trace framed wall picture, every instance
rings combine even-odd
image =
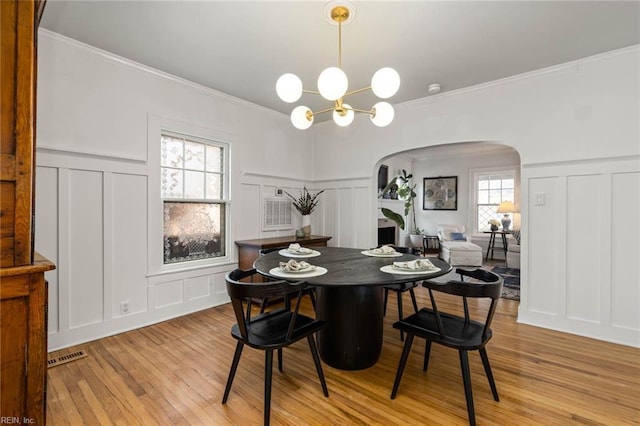
[[[457,176],[451,176],[447,177],[434,177],[424,178],[423,193],[423,210],[457,210],[457,201],[458,197],[457,188]]]

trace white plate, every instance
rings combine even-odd
[[[394,274],[416,275],[420,275],[433,273],[438,272],[442,269],[435,267],[431,269],[407,269],[394,267],[393,265],[387,265],[380,268],[380,271],[387,273]]]
[[[283,278],[290,278],[297,279],[314,277],[322,275],[327,273],[327,269],[323,267],[316,266],[314,270],[306,272],[287,272],[282,270],[278,267],[272,268],[269,272],[269,274],[275,276]]]
[[[281,271],[282,272],[293,274],[308,273],[314,271],[316,268],[316,266],[312,265],[310,265],[306,267],[298,270],[292,271],[288,271],[284,268],[279,268]]]
[[[306,254],[289,252],[288,249],[280,249],[278,253],[283,256],[287,257],[298,258],[310,258],[315,257],[320,255],[321,253],[315,250],[312,250],[311,253]]]
[[[396,252],[384,254],[385,253],[376,253],[372,252],[369,250],[365,250],[360,253],[367,256],[376,257],[399,257],[403,255],[402,253]]]

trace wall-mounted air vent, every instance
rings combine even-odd
[[[292,217],[291,213],[292,209],[292,204],[290,200],[269,198],[264,200],[263,221],[263,230],[275,230],[292,229]]]

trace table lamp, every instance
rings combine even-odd
[[[504,201],[500,203],[496,213],[503,213],[504,215],[501,220],[503,231],[508,231],[511,224],[511,219],[507,213],[512,213],[516,212],[516,208],[513,202],[509,201]]]

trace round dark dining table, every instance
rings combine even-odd
[[[377,362],[382,349],[384,313],[384,296],[383,285],[420,281],[437,277],[449,273],[452,268],[448,263],[436,258],[428,258],[440,270],[435,272],[410,274],[394,274],[381,271],[382,267],[392,264],[397,261],[409,261],[418,258],[408,253],[398,257],[373,257],[362,254],[363,249],[332,247],[314,247],[320,254],[319,256],[301,259],[313,265],[326,268],[327,272],[321,276],[299,278],[316,287],[316,317],[328,325],[318,332],[318,347],[322,360],[332,367],[345,370],[358,370],[368,368]],[[281,263],[291,260],[275,251],[257,258],[253,266],[260,274],[277,279],[283,278],[269,272]],[[292,281],[297,279],[286,277]]]

